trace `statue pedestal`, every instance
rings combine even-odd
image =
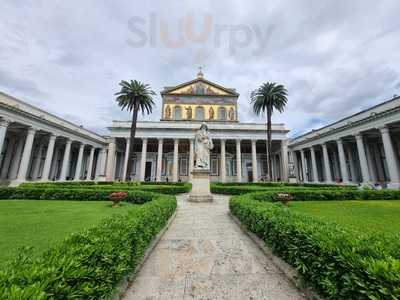
[[[297,183],[297,178],[295,177],[289,177],[289,181],[288,179],[289,183]]]
[[[193,178],[192,181],[192,189],[189,195],[188,201],[193,202],[212,202],[213,198],[210,192],[210,171],[208,170],[196,170],[196,169],[192,171]]]

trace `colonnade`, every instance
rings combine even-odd
[[[179,146],[181,142],[189,143],[188,158],[188,180],[190,181],[192,177],[191,172],[192,172],[195,158],[194,155],[194,139],[183,139],[175,138],[173,139],[172,162],[172,173],[170,179],[174,182],[179,181],[178,165],[179,157]],[[227,156],[226,145],[227,139],[218,139],[220,151],[218,152],[220,158],[219,169],[219,178],[221,182],[227,182],[226,165]],[[138,180],[142,181],[146,181],[145,174],[146,164],[148,152],[148,138],[141,138],[141,148],[139,164]],[[115,152],[117,147],[115,138],[109,142],[109,151],[107,171],[107,180],[114,180],[116,168],[115,167],[116,161]],[[162,160],[164,153],[164,148],[165,138],[157,138],[157,149],[155,163],[156,161],[155,180],[158,181],[162,181]],[[243,169],[242,158],[242,139],[235,139],[235,146],[236,172],[235,181],[242,182],[243,178],[242,169]],[[259,173],[257,167],[257,149],[256,145],[257,141],[256,139],[251,139],[251,153],[252,175],[252,181],[255,182],[259,181]],[[125,150],[122,169],[123,171],[122,179],[126,178],[126,173],[128,161],[127,153],[129,148],[130,140],[129,138],[125,138]]]
[[[366,132],[358,132],[351,136],[340,137],[332,140],[326,140],[322,143],[316,143],[303,148],[299,145],[289,150],[293,161],[297,176],[301,181],[318,183],[319,182],[330,183],[339,181],[344,184],[355,183],[370,184],[378,181],[377,174],[378,171],[383,174],[379,177],[385,179],[389,187],[399,188],[400,179],[399,166],[399,158],[395,151],[395,147],[391,136],[389,127],[383,126],[369,133],[374,134],[375,138],[381,142],[383,146],[383,154],[373,156],[366,141],[367,136]],[[320,165],[317,161],[317,153],[320,153]],[[374,146],[377,147],[376,141]]]
[[[58,135],[54,133],[45,131],[35,127],[24,127],[16,132],[15,128],[10,132],[10,124],[16,124],[9,120],[0,119],[0,141],[1,159],[0,172],[1,180],[17,184],[29,180],[38,180],[42,181],[55,180],[90,180],[94,179],[96,175],[100,173],[101,168],[96,168],[95,159],[99,158],[104,160],[106,153],[99,148],[96,148],[93,144],[75,140],[67,135]],[[73,145],[79,147],[78,156],[73,163],[71,157]],[[57,162],[61,162],[57,172]],[[74,172],[70,169],[74,165]],[[61,158],[60,155],[62,147],[63,149]],[[97,156],[95,150],[99,149]],[[73,173],[73,177],[68,176]]]

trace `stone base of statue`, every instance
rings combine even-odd
[[[190,193],[189,194],[188,201],[193,202],[212,202],[213,198],[210,191],[210,170],[196,169],[192,171],[193,180],[192,178],[192,189]]]
[[[297,178],[295,177],[289,177],[289,183],[297,183]]]

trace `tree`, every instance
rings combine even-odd
[[[266,115],[267,119],[267,151],[268,175],[268,179],[270,182],[272,178],[271,173],[272,168],[271,149],[272,142],[271,139],[271,119],[274,109],[279,111],[281,113],[283,112],[287,103],[287,99],[288,93],[287,89],[282,85],[275,83],[268,82],[261,85],[258,89],[254,90],[251,94],[250,100],[250,104],[252,104],[254,113],[257,115]]]
[[[142,114],[151,114],[154,104],[153,97],[156,93],[152,90],[149,84],[145,84],[135,80],[126,81],[122,80],[119,84],[122,89],[114,95],[117,96],[116,100],[121,108],[121,110],[126,110],[132,113],[132,120],[130,132],[130,143],[129,148],[126,175],[126,179],[130,180],[133,158],[134,140],[136,131],[137,123],[137,118],[139,110],[142,111]]]

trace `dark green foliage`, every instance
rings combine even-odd
[[[399,240],[386,237],[366,234],[360,235],[332,223],[326,223],[310,216],[292,212],[280,204],[256,201],[251,194],[236,196],[230,200],[230,211],[251,231],[264,241],[278,255],[298,270],[308,282],[312,284],[322,296],[332,299],[398,299],[400,295],[400,244]]]
[[[63,182],[63,184],[47,183],[48,184],[41,183],[37,184],[31,183],[22,184],[20,187],[14,188],[9,187],[5,188],[0,188],[0,199],[33,199],[38,200],[42,199],[51,200],[94,200],[98,201],[103,200],[109,200],[108,195],[113,192],[118,192],[123,191],[128,193],[128,198],[124,201],[134,203],[142,203],[149,200],[142,200],[150,192],[155,192],[165,194],[172,194],[172,195],[189,192],[192,188],[190,183],[171,185],[151,185],[144,184],[135,186],[127,184],[101,185],[95,184],[91,185],[87,184],[80,185],[77,183],[71,183],[68,185]]]
[[[80,233],[73,234],[56,247],[50,249],[38,258],[32,259],[28,249],[21,251],[19,256],[12,262],[8,263],[0,272],[0,299],[101,299],[110,298],[117,284],[128,274],[134,270],[154,237],[164,226],[176,208],[176,199],[172,196],[151,194],[152,201],[136,207],[126,214],[114,216],[106,219],[96,226]]]
[[[343,186],[324,184],[302,184],[271,182],[264,182],[262,183],[211,183],[211,189],[212,193],[221,194],[235,195],[239,195],[251,192],[262,191],[286,192],[290,192],[293,190],[333,190],[337,191],[346,190],[357,190],[357,186]]]

